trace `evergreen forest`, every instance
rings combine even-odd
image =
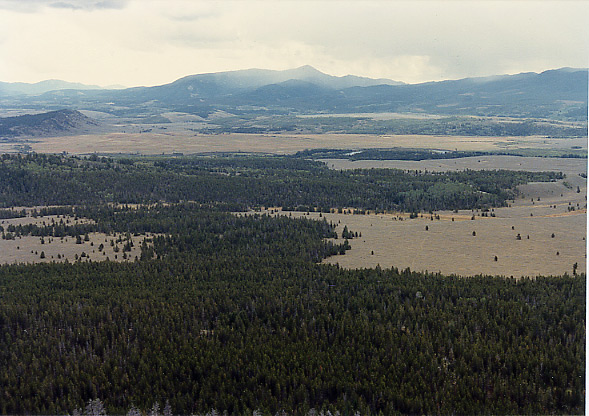
[[[0,160],[0,218],[55,215],[74,216],[94,220],[84,224],[49,222],[44,225],[3,226],[0,232],[5,236],[80,236],[92,232],[144,235],[140,256],[129,262],[62,262],[0,265],[0,414],[68,414],[100,400],[108,414],[125,414],[131,409],[147,412],[158,401],[175,414],[200,414],[214,410],[220,414],[307,414],[313,410],[347,415],[442,414],[580,414],[585,410],[585,274],[516,279],[499,276],[449,276],[388,268],[349,270],[319,262],[330,255],[344,255],[355,230],[338,235],[330,222],[254,213],[260,206],[325,212],[346,207],[372,211],[399,210],[414,212],[501,207],[517,196],[516,185],[532,181],[555,181],[564,175],[550,172],[470,171],[449,173],[385,170],[331,171],[318,162],[295,158],[239,156],[163,158],[72,157],[61,155],[3,155]]]

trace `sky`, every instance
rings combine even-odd
[[[168,83],[186,75],[253,68],[280,70],[310,65],[323,72],[338,76],[350,74],[374,78],[385,78],[412,83],[479,76],[536,72],[563,67],[589,67],[589,1],[538,0],[508,1],[444,0],[390,1],[296,1],[268,0],[262,1],[126,0],[0,0],[0,82],[37,82],[49,78],[96,85],[150,86]]]

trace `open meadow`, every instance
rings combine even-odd
[[[496,156],[490,155],[450,159],[442,159],[413,161],[409,160],[359,160],[355,161],[344,159],[326,159],[322,160],[329,168],[338,170],[357,169],[383,168],[409,170],[425,170],[433,172],[459,171],[468,169],[473,170],[493,170],[498,169],[530,171],[534,172],[549,171],[561,172],[573,178],[577,177],[581,173],[587,173],[587,159],[569,158],[526,157],[502,155]]]
[[[351,232],[358,232],[362,236],[349,240],[351,248],[345,255],[332,256],[324,261],[346,268],[391,267],[421,271],[440,272],[444,274],[526,276],[573,274],[574,264],[579,272],[586,270],[586,237],[587,223],[586,204],[587,180],[578,174],[586,173],[586,159],[517,158],[506,156],[489,157],[413,162],[389,161],[327,161],[331,168],[392,167],[411,169],[446,170],[454,167],[475,169],[484,166],[488,168],[562,171],[568,176],[563,180],[550,183],[532,183],[520,186],[520,196],[507,207],[496,208],[488,212],[466,210],[456,211],[441,211],[411,219],[407,213],[396,213],[360,215],[332,213],[328,214],[293,212],[278,212],[282,215],[303,216],[319,219],[324,218],[339,225],[337,231],[340,236],[345,225]]]
[[[84,235],[79,239],[73,236],[55,237],[43,237],[26,235],[8,239],[4,238],[0,239],[0,264],[27,263],[90,261],[102,261],[106,260],[119,261],[133,261],[141,255],[140,245],[148,235],[136,236],[132,235],[126,236],[120,233],[108,234],[93,232],[87,234],[87,240]],[[62,221],[70,225],[92,223],[88,219],[54,215],[40,217],[26,217],[0,220],[0,225],[6,231],[11,226],[34,224],[40,226]]]
[[[20,139],[16,142],[6,141],[0,142],[0,153],[13,152],[20,146],[30,146],[30,150],[40,153],[55,153],[66,152],[74,154],[84,154],[99,153],[108,154],[133,153],[149,155],[180,153],[188,154],[220,152],[235,152],[277,154],[290,154],[307,149],[345,149],[402,147],[407,148],[437,149],[471,151],[502,151],[532,148],[541,150],[554,149],[570,149],[574,146],[587,149],[587,138],[549,138],[542,136],[495,137],[473,136],[394,135],[350,134],[291,134],[287,133],[267,134],[242,134],[238,133],[204,134],[181,130],[163,129],[154,127],[151,131],[137,132],[73,135],[53,137],[38,137],[30,139]]]

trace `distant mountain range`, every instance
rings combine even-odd
[[[47,110],[61,108],[101,111],[119,116],[132,117],[161,114],[172,111],[199,115],[204,118],[221,110],[233,115],[361,113],[404,112],[437,114],[550,118],[564,120],[587,120],[588,84],[588,70],[567,68],[536,73],[528,73],[415,84],[406,84],[386,79],[374,79],[352,76],[337,77],[325,74],[309,66],[283,71],[254,69],[187,76],[169,84],[152,87],[140,87],[117,90],[91,89],[94,87],[75,84],[49,84],[37,87],[40,92],[36,95],[17,95],[15,84],[0,84],[0,106],[15,108],[23,107]],[[31,87],[26,94],[33,94]]]
[[[90,85],[79,83],[75,83],[59,80],[46,80],[35,83],[28,83],[16,82],[14,83],[0,82],[0,96],[31,95],[37,95],[52,91],[67,90],[87,90],[110,89],[122,89],[122,86],[116,86],[102,87],[95,85]]]

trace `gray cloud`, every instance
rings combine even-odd
[[[70,3],[64,2],[57,2],[49,4],[49,7],[55,8],[68,9],[78,10],[83,9],[83,7],[77,4]]]

